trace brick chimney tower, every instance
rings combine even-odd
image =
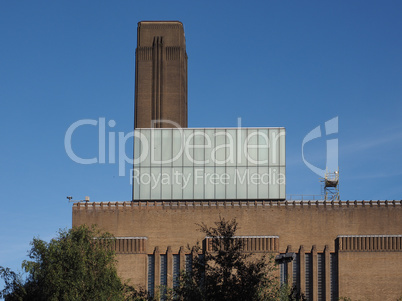
[[[176,127],[175,123],[182,127],[187,127],[187,59],[184,29],[182,22],[177,21],[142,21],[138,23],[137,36],[136,62],[135,85],[135,128],[169,128]]]

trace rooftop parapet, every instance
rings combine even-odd
[[[73,210],[114,209],[142,209],[155,208],[160,209],[199,208],[228,208],[232,207],[241,208],[248,208],[252,207],[256,208],[269,207],[291,208],[298,207],[308,208],[343,207],[350,208],[365,207],[369,208],[384,207],[391,207],[402,206],[402,200],[381,200],[329,201],[299,201],[295,200],[291,201],[256,200],[216,201],[187,201],[181,200],[179,201],[143,201],[121,202],[81,202],[73,204]]]

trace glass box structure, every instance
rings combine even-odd
[[[134,163],[132,176],[133,186],[133,200],[248,200],[252,199],[277,200],[286,199],[285,128],[186,128],[152,129],[137,128],[134,133]]]

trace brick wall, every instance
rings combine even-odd
[[[211,202],[137,202],[115,203],[78,203],[73,205],[73,226],[84,224],[94,224],[122,239],[118,244],[118,269],[120,274],[134,283],[147,287],[147,254],[179,254],[181,249],[183,259],[187,244],[194,245],[197,241],[205,243],[205,235],[198,231],[200,222],[210,226],[221,217],[228,219],[236,218],[239,224],[239,229],[237,235],[247,237],[251,251],[259,251],[266,242],[262,237],[277,237],[275,252],[284,253],[291,250],[299,254],[300,288],[305,291],[305,254],[311,254],[312,274],[309,294],[312,300],[321,300],[323,295],[330,298],[330,253],[337,259],[339,295],[360,299],[381,300],[380,295],[386,293],[387,299],[398,298],[402,293],[402,288],[396,283],[402,283],[401,250],[402,218],[402,201],[307,202],[295,201],[287,202],[259,201]],[[317,278],[318,254],[322,254],[322,264],[321,278]],[[155,284],[159,284],[158,259],[155,257]],[[172,283],[171,258],[168,256],[168,283]],[[293,265],[287,269],[289,282],[293,280]],[[320,284],[321,295],[317,294],[319,280],[326,284]],[[131,236],[144,241],[129,241]],[[134,252],[133,246],[144,248]],[[378,293],[373,295],[374,287]]]

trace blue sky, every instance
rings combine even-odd
[[[342,200],[401,199],[402,107],[402,3],[398,1],[246,1],[214,2],[208,1],[0,1],[0,141],[1,145],[0,168],[1,191],[0,228],[0,264],[18,270],[34,235],[46,240],[55,236],[58,229],[71,227],[71,205],[65,197],[71,195],[77,201],[88,195],[92,201],[129,201],[132,193],[128,175],[119,178],[117,164],[80,165],[70,160],[64,148],[64,135],[71,124],[81,119],[114,120],[117,125],[107,131],[128,133],[133,130],[134,90],[134,71],[137,21],[146,20],[181,20],[185,27],[188,57],[189,109],[189,127],[236,127],[238,117],[242,117],[242,127],[284,126],[287,132],[287,194],[320,194],[319,178],[302,162],[301,151],[303,138],[313,129],[338,115],[339,133],[309,142],[304,148],[306,160],[324,169],[326,152],[326,139],[339,139],[340,192]],[[73,138],[73,151],[85,158],[96,156],[98,149],[97,127],[82,127]],[[128,156],[132,155],[132,145],[129,140],[125,149]]]

